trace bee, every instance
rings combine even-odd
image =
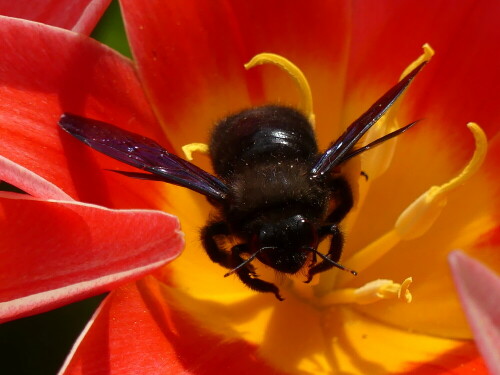
[[[353,206],[353,192],[340,167],[349,159],[403,133],[417,122],[411,123],[362,147],[356,148],[358,141],[370,129],[401,95],[424,65],[423,62],[384,94],[364,113],[347,128],[323,153],[319,152],[313,127],[303,114],[292,108],[276,105],[269,105],[248,109],[228,117],[219,122],[212,131],[209,150],[215,176],[168,151],[153,140],[103,122],[66,113],[60,118],[59,124],[65,131],[99,152],[144,171],[142,172],[114,171],[129,177],[165,182],[182,186],[206,196],[217,212],[201,231],[201,241],[209,258],[214,262],[229,270],[225,275],[236,274],[243,283],[255,291],[273,293],[279,301],[283,299],[277,286],[258,277],[252,261],[256,258],[263,264],[281,273],[294,274],[304,270],[308,273],[305,282],[310,282],[315,275],[335,267],[356,274],[339,263],[345,238],[338,226]],[[319,243],[326,239],[330,240],[329,250],[325,255],[317,250]]]

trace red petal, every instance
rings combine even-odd
[[[454,280],[459,293],[461,302],[466,314],[469,323],[472,328],[477,346],[482,354],[489,369],[492,374],[500,374],[500,306],[498,298],[500,295],[500,277],[481,263],[473,259],[460,252],[456,251],[449,254],[449,260],[453,275]]]
[[[173,308],[167,304],[161,285],[150,276],[134,285],[129,285],[114,291],[106,300],[77,343],[60,374],[72,375],[92,373],[98,375],[119,373],[123,375],[132,374],[190,374],[203,375],[227,373],[236,374],[281,374],[276,370],[271,368],[258,359],[256,348],[244,341],[229,342],[220,337],[210,333],[198,326],[184,313]]]
[[[162,135],[140,85],[131,62],[112,50],[84,36],[63,30],[27,21],[0,17],[0,53],[2,57],[0,73],[0,133],[2,137],[1,155],[31,171],[62,189],[66,193],[76,199],[112,207],[157,207],[162,194],[158,185],[135,181],[109,172],[102,172],[104,168],[121,169],[123,164],[109,159],[91,150],[59,129],[56,123],[63,112],[70,112],[107,121],[162,141]]]
[[[14,1],[10,0],[0,0],[0,13],[1,15],[35,21],[89,35],[112,0],[48,0],[26,1],[18,0]]]
[[[19,188],[28,194],[38,198],[65,200],[73,200],[70,196],[63,192],[63,191],[53,184],[25,168],[1,156],[0,157],[0,181],[4,181]]]
[[[399,76],[406,65],[421,53],[421,45],[427,42],[436,50],[436,55],[411,87],[411,100],[407,100],[403,107],[414,109],[407,115],[410,120],[423,118],[430,128],[447,126],[453,129],[447,136],[447,142],[454,143],[460,138],[468,140],[469,135],[465,125],[469,121],[476,121],[489,132],[490,137],[497,132],[500,115],[498,110],[500,78],[498,67],[500,35],[498,20],[500,13],[500,3],[495,0],[476,1],[466,0],[458,3],[452,0],[425,3],[417,0],[398,2],[385,0],[374,2],[354,2],[352,47],[348,74],[349,96],[357,99],[373,86],[389,87]],[[367,97],[367,104],[372,100]],[[377,93],[372,92],[375,98]]]
[[[260,52],[271,52],[283,55],[302,68],[311,85],[316,103],[318,123],[333,124],[339,114],[348,39],[347,2],[316,2],[314,6],[304,2],[255,0],[249,1],[176,0],[170,1],[154,0],[146,2],[138,0],[121,0],[125,22],[132,50],[147,91],[163,122],[174,134],[176,145],[202,140],[193,138],[199,128],[200,138],[206,134],[208,126],[231,112],[238,111],[252,105],[276,102],[297,105],[297,96],[293,81],[285,74],[272,67],[262,67],[246,72],[242,65]]]
[[[183,240],[176,218],[158,211],[134,210],[111,210],[96,206],[77,203],[25,199],[23,195],[4,192],[0,198],[0,214],[3,221],[0,236],[0,321],[42,312],[113,288],[127,281],[134,280],[160,267],[177,256],[183,245]]]

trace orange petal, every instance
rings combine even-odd
[[[186,143],[207,141],[208,129],[214,122],[232,112],[241,110],[248,106],[279,102],[294,105],[298,103],[299,96],[292,80],[275,67],[262,67],[246,72],[242,66],[255,55],[262,52],[277,53],[289,59],[301,68],[310,82],[314,97],[318,104],[317,119],[330,133],[340,112],[345,64],[345,53],[348,40],[348,4],[344,2],[318,2],[313,6],[300,2],[255,0],[251,2],[231,1],[225,2],[182,0],[164,2],[159,0],[145,2],[134,0],[121,0],[125,22],[133,53],[148,94],[169,136],[177,148]]]
[[[471,333],[458,299],[446,260],[447,254],[458,247],[487,263],[493,270],[500,270],[500,257],[497,249],[499,220],[498,211],[500,204],[500,181],[497,176],[498,160],[500,153],[500,136],[490,142],[485,162],[479,171],[462,186],[457,188],[448,198],[448,202],[441,215],[427,234],[413,240],[402,242],[353,281],[354,287],[378,278],[398,280],[411,276],[414,281],[412,285],[413,302],[408,305],[390,301],[358,308],[364,313],[382,322],[428,334],[452,338],[471,339]],[[392,166],[381,178],[373,182],[357,221],[349,235],[346,245],[346,253],[355,252],[391,228],[403,209],[432,185],[438,185],[445,182],[463,168],[463,164],[456,158],[457,146],[442,147],[444,135],[437,129],[421,129],[410,137],[401,137]],[[387,199],[382,205],[380,199]]]
[[[476,1],[472,0],[461,1],[458,5],[451,0],[423,5],[417,0],[396,3],[384,0],[379,2],[355,2],[353,13],[353,30],[351,54],[347,80],[347,103],[346,123],[356,116],[356,109],[360,104],[364,107],[370,104],[377,95],[378,87],[389,87],[399,75],[403,67],[420,53],[420,46],[427,42],[435,49],[436,55],[412,86],[404,104],[401,122],[410,122],[416,119],[424,119],[418,127],[440,128],[447,132],[442,144],[456,145],[461,157],[465,159],[473,144],[467,142],[468,134],[463,125],[470,121],[479,123],[491,138],[498,130],[500,115],[498,110],[500,75],[497,68],[500,52],[496,47],[500,42],[500,30],[496,27],[500,10],[497,0]],[[367,69],[372,74],[364,74]]]
[[[484,364],[473,344],[458,340],[452,340],[424,335],[412,331],[402,330],[385,325],[347,309],[342,309],[340,321],[338,315],[334,315],[327,322],[334,343],[333,348],[339,372],[355,374],[437,374],[468,374],[463,369],[475,371],[479,374],[486,374]]]

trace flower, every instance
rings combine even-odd
[[[485,370],[474,347],[446,265],[446,253],[459,247],[498,270],[498,180],[493,172],[498,158],[497,111],[499,76],[496,71],[497,42],[500,36],[495,24],[499,6],[493,1],[453,3],[453,9],[417,2],[381,2],[373,3],[318,2],[315,6],[264,1],[215,3],[211,1],[121,1],[122,9],[137,69],[116,54],[82,36],[14,20],[2,20],[0,31],[6,36],[16,34],[16,40],[3,46],[12,51],[3,54],[3,96],[15,110],[0,106],[2,132],[7,130],[9,146],[4,156],[58,186],[69,196],[115,208],[134,207],[158,208],[178,215],[187,237],[184,255],[154,275],[115,289],[94,316],[65,365],[63,373],[179,373],[418,373]],[[401,124],[424,116],[425,122],[398,139],[389,169],[376,178],[368,171],[370,190],[360,187],[359,203],[345,224],[347,241],[343,259],[349,259],[393,228],[401,212],[432,185],[441,185],[453,178],[472,157],[474,145],[464,123],[474,120],[482,126],[490,140],[488,159],[472,178],[449,194],[446,208],[422,236],[401,242],[354,280],[345,280],[341,286],[357,288],[380,278],[398,280],[414,277],[413,301],[410,305],[390,300],[362,306],[318,306],[307,285],[302,291],[296,282],[281,304],[270,295],[252,293],[236,280],[221,278],[224,270],[208,261],[196,236],[211,208],[201,197],[178,187],[124,179],[101,171],[124,167],[61,136],[55,125],[63,110],[101,119],[151,137],[179,152],[182,145],[204,139],[209,123],[245,107],[277,101],[296,104],[297,98],[289,78],[269,66],[245,72],[241,66],[259,52],[270,51],[287,57],[301,68],[311,85],[314,98],[318,138],[323,148],[397,79],[423,42],[429,42],[438,53],[411,88],[397,116]],[[49,151],[41,155],[33,147],[34,141]],[[197,157],[201,165],[208,166],[203,157]],[[138,76],[146,94],[140,93]],[[156,118],[166,132],[160,132]],[[338,280],[328,285],[339,286]]]

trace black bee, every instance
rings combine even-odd
[[[353,195],[349,184],[340,172],[340,166],[347,160],[406,131],[413,123],[386,135],[361,148],[355,149],[357,142],[394,103],[425,64],[422,63],[388,91],[360,117],[323,153],[319,153],[313,128],[304,115],[294,109],[282,106],[266,106],[249,109],[224,119],[215,126],[209,146],[215,177],[187,161],[167,151],[153,140],[118,128],[106,123],[66,113],[62,115],[59,124],[64,130],[98,151],[147,172],[117,172],[130,177],[167,182],[185,187],[205,195],[218,211],[218,219],[211,219],[201,232],[201,239],[210,260],[230,270],[225,276],[236,273],[244,284],[259,292],[271,292],[281,301],[279,290],[274,284],[258,278],[251,262],[255,259],[279,272],[294,275],[307,266],[307,283],[316,274],[335,267],[348,270],[338,263],[341,254],[344,240],[338,225],[353,206]],[[317,251],[318,244],[327,237],[331,237],[329,250],[326,256]],[[223,238],[235,240],[237,244],[228,249],[228,242]]]

